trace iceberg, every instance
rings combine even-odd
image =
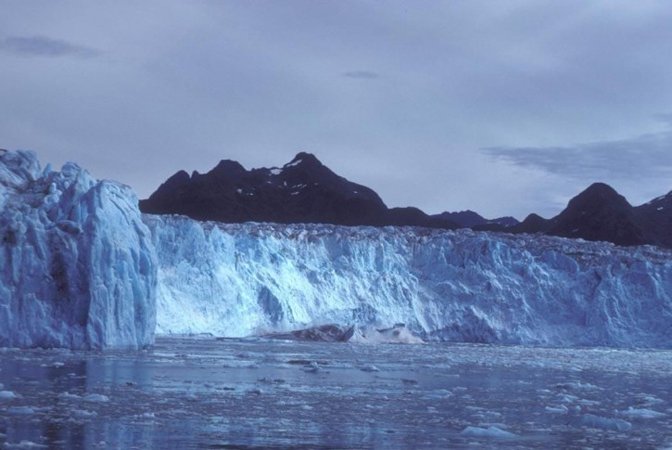
[[[629,422],[621,419],[603,417],[590,414],[585,414],[582,418],[580,423],[585,426],[593,428],[599,428],[616,431],[627,431],[631,429],[633,425]]]
[[[143,220],[150,230],[158,258],[157,333],[178,334],[205,333],[229,337],[283,333],[331,324],[348,326],[386,328],[402,323],[423,340],[563,346],[672,347],[672,251],[647,246],[623,248],[611,244],[546,236],[516,235],[466,230],[449,231],[407,227],[356,227],[310,224],[285,225],[265,223],[225,224],[195,221],[181,216],[144,216]]]
[[[131,188],[114,182],[94,180],[87,172],[74,163],[66,163],[59,173],[47,166],[43,171],[34,153],[22,151],[0,151],[0,305],[0,346],[29,347],[63,347],[77,349],[141,348],[153,343],[156,326],[156,305],[157,259],[148,229],[143,223],[137,206],[138,200]]]
[[[487,429],[473,426],[468,426],[460,432],[460,435],[467,437],[485,438],[508,439],[515,438],[518,436],[513,433],[505,431],[495,426],[491,426]]]

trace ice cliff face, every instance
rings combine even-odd
[[[43,172],[33,152],[0,152],[0,346],[42,347],[63,347],[83,349],[126,348],[139,348],[153,343],[156,321],[155,298],[157,274],[156,256],[147,227],[143,224],[137,205],[137,198],[130,188],[113,182],[93,180],[88,173],[75,164],[67,163],[59,173],[47,167]]]
[[[550,237],[402,228],[344,227],[324,225],[217,224],[201,223],[177,216],[143,216],[150,229],[159,260],[158,333],[210,333],[223,336],[240,336],[297,329],[328,323],[372,325],[386,327],[400,322],[426,339],[475,342],[569,345],[641,346],[672,347],[672,252],[646,247],[622,249],[606,243],[594,243]]]
[[[59,173],[41,167],[33,153],[0,151],[0,346],[92,348],[138,348],[152,344],[155,330],[161,333],[209,333],[229,337],[286,332],[326,324],[388,328],[400,323],[425,339],[501,343],[672,347],[672,251],[647,247],[619,248],[610,244],[550,237],[406,228],[347,227],[328,225],[221,224],[197,222],[180,216],[141,216],[132,189],[112,182],[97,182],[75,164],[66,164]]]

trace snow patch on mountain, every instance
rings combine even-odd
[[[137,205],[138,199],[130,188],[114,182],[93,180],[87,172],[74,163],[66,163],[59,173],[48,167],[43,170],[33,152],[0,152],[0,308],[0,346],[37,347],[64,347],[81,349],[126,348],[140,348],[153,343],[156,322],[155,299],[157,275],[157,260],[147,227],[143,224]]]
[[[158,318],[157,333],[207,333],[231,337],[297,330],[317,325],[332,324],[385,327],[400,323],[425,340],[556,345],[586,345],[671,347],[672,340],[672,252],[651,247],[622,248],[609,244],[551,237],[393,227],[379,228],[324,225],[224,224],[198,222],[179,216],[144,216],[159,257]]]

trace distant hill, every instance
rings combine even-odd
[[[493,225],[499,225],[506,228],[517,225],[520,223],[517,219],[509,216],[492,219],[486,219],[476,212],[470,210],[455,212],[445,212],[431,217],[439,218],[445,220],[449,220],[458,224],[462,227],[472,228]]]
[[[506,230],[516,233],[539,233],[570,238],[580,238],[591,241],[605,241],[624,246],[648,244],[672,247],[672,192],[635,208],[622,196],[611,187],[603,183],[595,183],[572,199],[561,213],[548,220],[534,214],[530,215],[521,223]]]

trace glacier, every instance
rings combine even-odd
[[[140,348],[153,344],[156,326],[157,257],[147,228],[142,221],[137,205],[138,199],[131,188],[111,181],[97,181],[75,163],[66,163],[58,173],[47,166],[43,171],[36,156],[33,152],[0,150],[0,311],[0,346],[29,347],[63,347],[75,349]]]
[[[76,349],[141,348],[153,344],[155,334],[209,334],[225,337],[281,335],[320,326],[356,327],[358,336],[375,336],[388,330],[404,330],[404,340],[445,341],[559,346],[672,347],[672,251],[649,246],[631,247],[538,235],[516,235],[466,230],[451,231],[406,227],[354,227],[312,224],[285,225],[265,223],[225,224],[195,221],[181,216],[140,215],[134,190],[116,182],[95,180],[80,166],[67,162],[59,172],[41,168],[34,152],[0,152],[0,346],[33,347],[63,347]]]
[[[302,224],[286,225],[260,223],[226,224],[199,222],[180,216],[143,216],[158,256],[157,334],[209,333],[217,336],[238,337],[279,333],[327,324],[387,327],[402,323],[425,340],[560,346],[672,347],[672,251],[648,246],[624,248],[605,243],[535,235],[513,235],[465,230],[449,231],[401,227],[376,228]]]

